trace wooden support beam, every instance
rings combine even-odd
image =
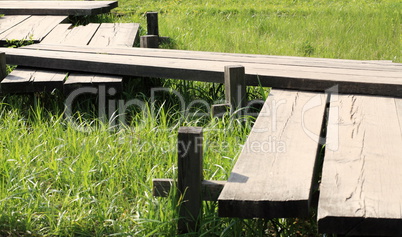
[[[159,46],[159,36],[155,35],[145,35],[140,37],[140,47],[143,48],[158,48]]]
[[[178,224],[178,229],[179,233],[187,233],[196,231],[198,227],[198,220],[200,216],[202,207],[201,191],[202,189],[201,183],[203,179],[203,174],[202,170],[203,164],[203,132],[201,127],[180,127],[178,133],[178,187],[179,193],[182,197],[182,202],[179,211],[180,218]]]
[[[158,13],[156,12],[148,12],[146,13],[147,19],[147,35],[154,35],[159,36],[158,19]]]
[[[226,181],[204,180],[203,180],[201,184],[202,186],[202,191],[201,195],[203,201],[217,201],[218,197],[222,190],[226,182]],[[167,197],[172,189],[172,187],[173,187],[177,186],[177,182],[172,179],[154,179],[153,182],[153,196],[158,197]]]
[[[231,113],[232,113],[241,108],[245,107],[247,103],[246,98],[246,94],[245,73],[245,69],[243,66],[239,66],[225,66],[224,69],[225,94],[226,102],[230,104],[231,108]]]
[[[225,103],[223,104],[218,104],[212,105],[211,109],[213,118],[214,117],[221,117],[230,110],[230,105],[229,103]]]

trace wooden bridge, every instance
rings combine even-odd
[[[69,25],[57,24],[51,32],[68,32],[65,37],[50,33],[40,43],[20,48],[2,48],[7,63],[22,66],[21,73],[34,69],[36,73],[43,70],[72,71],[93,74],[169,78],[224,83],[224,68],[231,65],[243,65],[245,73],[236,76],[245,84],[273,87],[234,167],[218,198],[220,215],[225,217],[260,218],[306,217],[312,207],[317,205],[314,199],[315,191],[319,190],[318,207],[318,223],[320,232],[347,235],[372,235],[402,236],[402,98],[402,64],[385,61],[365,61],[221,53],[132,48],[132,41],[123,47],[106,47],[100,43],[93,43],[102,26],[113,28],[117,26],[104,24],[86,26],[85,33],[90,28],[96,28],[98,33],[87,34],[91,41],[80,39],[81,45],[67,43],[74,30],[82,38],[86,35],[78,28],[70,29]],[[2,89],[10,92],[23,86],[17,74],[3,80]],[[57,81],[66,86],[68,80],[64,82],[65,72],[59,79],[43,79],[42,74],[35,76],[34,82],[53,84]],[[39,88],[31,87],[31,83],[19,92],[31,92]],[[189,129],[188,133],[199,133],[199,131]],[[134,29],[127,30],[132,37]],[[194,186],[207,184],[200,182]],[[188,190],[200,188],[192,186]],[[276,144],[278,149],[271,149]]]

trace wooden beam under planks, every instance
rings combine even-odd
[[[319,143],[323,124],[327,98],[326,94],[295,91],[277,90],[273,89],[265,103],[252,129],[227,182],[224,187],[218,199],[219,209],[219,215],[225,217],[256,218],[305,217],[309,215],[309,209],[312,198],[318,150],[323,146]]]
[[[349,93],[383,95],[402,97],[402,64],[392,63],[383,63],[363,61],[324,59],[309,59],[294,57],[287,57],[256,55],[256,56],[231,54],[216,55],[212,53],[178,51],[174,50],[136,49],[109,48],[68,46],[63,47],[48,45],[33,45],[18,49],[6,49],[7,60],[15,64],[30,66],[70,70],[74,69],[85,72],[93,72],[126,76],[136,76],[170,78],[223,83],[223,67],[235,64],[244,66],[246,71],[246,85],[265,86],[282,89],[293,89],[311,91],[323,91],[337,85],[340,93]]]
[[[402,236],[402,103],[402,99],[376,96],[339,95],[331,99],[329,114],[327,137],[318,209],[318,223],[319,231],[323,233],[334,233],[351,236]]]

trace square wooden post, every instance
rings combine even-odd
[[[226,102],[230,104],[232,113],[238,109],[245,107],[247,103],[246,100],[246,94],[245,73],[245,69],[242,65],[234,66],[225,66],[224,71],[225,93]]]
[[[202,204],[202,196],[203,164],[203,130],[199,127],[180,127],[178,134],[178,183],[179,195],[182,195],[182,202],[179,211],[180,218],[178,224],[178,232],[181,233],[196,232],[199,226],[199,218],[201,214]]]
[[[158,13],[156,12],[148,12],[146,13],[147,19],[147,35],[154,35],[159,36],[158,19]]]
[[[221,117],[226,111],[230,110],[231,115],[237,110],[246,107],[247,103],[246,91],[245,74],[245,68],[240,65],[234,65],[232,66],[225,66],[224,69],[225,98],[225,102],[226,103],[222,104],[212,105],[212,115],[214,116]],[[237,114],[241,116],[241,112]]]
[[[0,52],[0,82],[7,76],[6,63],[6,56],[4,52]],[[0,95],[2,94],[1,87],[0,85]]]

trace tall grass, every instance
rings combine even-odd
[[[205,100],[208,104],[219,103],[224,98],[223,87],[217,84],[168,80],[150,83],[131,78],[126,84],[122,99],[126,100],[137,99],[145,103],[143,110],[132,106],[128,111],[128,125],[117,129],[97,120],[96,99],[86,98],[77,104],[73,121],[64,119],[63,96],[59,94],[51,95],[38,94],[36,107],[32,97],[20,96],[5,96],[0,102],[0,235],[7,236],[172,236],[176,235],[177,209],[178,202],[172,194],[169,198],[156,198],[152,196],[152,178],[176,178],[177,131],[180,126],[204,126],[204,175],[206,179],[226,180],[254,121],[253,117],[245,117],[245,123],[226,117],[219,119],[213,118],[208,114],[194,116],[194,112],[208,112],[207,108],[200,104],[184,110],[178,104],[177,97],[171,93],[160,93],[153,102],[150,97],[151,84],[173,89],[183,95],[186,106],[196,100]],[[339,58],[387,60],[401,61],[401,20],[402,3],[396,0],[372,1],[286,0],[258,1],[244,0],[201,1],[179,0],[157,1],[119,0],[120,7],[111,14],[79,20],[106,22],[138,22],[145,26],[144,12],[149,11],[159,11],[160,34],[172,37],[172,44],[163,46],[183,49],[228,52]],[[218,218],[216,202],[205,202],[200,232],[192,235],[206,236],[317,236],[313,213],[311,220],[290,219],[264,220],[249,220]],[[249,99],[265,99],[269,90],[260,88],[249,88]]]

